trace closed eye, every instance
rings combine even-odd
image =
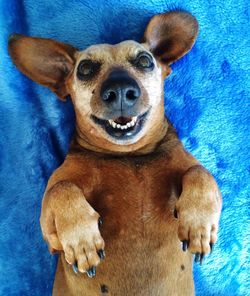
[[[101,67],[101,63],[99,62],[93,61],[89,59],[85,59],[87,60],[82,60],[79,64],[77,68],[77,76],[79,80],[89,80],[95,76],[99,71]]]
[[[154,62],[152,57],[149,53],[145,52],[140,52],[135,58],[130,60],[130,63],[137,68],[142,71],[152,71],[154,68]]]

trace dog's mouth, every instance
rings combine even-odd
[[[101,119],[93,115],[91,116],[94,122],[99,125],[111,136],[117,139],[128,139],[133,137],[140,132],[146,120],[149,110],[141,115],[130,117],[125,117],[121,116],[117,118],[113,119]]]

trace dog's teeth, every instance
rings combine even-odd
[[[114,128],[118,129],[125,130],[129,128],[134,126],[136,123],[137,119],[136,115],[135,117],[132,117],[130,122],[126,122],[128,123],[121,125],[123,124],[116,123],[114,120],[110,119],[108,121],[110,125]]]
[[[134,126],[136,122],[137,121],[133,120],[132,119],[131,126]]]
[[[137,117],[132,117],[131,125],[134,126],[137,120]]]

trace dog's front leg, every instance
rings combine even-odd
[[[58,182],[47,191],[43,200],[42,211],[40,221],[43,235],[49,246],[51,251],[63,251],[67,262],[73,265],[75,271],[86,272],[90,278],[95,275],[95,269],[96,267],[104,256],[104,242],[100,234],[99,227],[100,222],[99,215],[90,205],[85,198],[81,189],[72,183],[63,181],[64,182]]]
[[[175,216],[179,219],[178,235],[183,244],[183,250],[186,251],[187,247],[190,252],[195,254],[195,262],[199,261],[202,262],[204,255],[212,251],[212,248],[217,239],[217,234],[222,202],[220,192],[214,179],[205,168],[200,165],[195,165],[188,169],[185,173],[182,180],[182,193],[176,205]]]

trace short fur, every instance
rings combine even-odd
[[[50,179],[44,197],[41,216],[41,225],[44,237],[48,243],[51,251],[61,251],[53,291],[53,295],[99,295],[107,292],[111,295],[194,295],[194,288],[192,276],[192,254],[199,254],[201,262],[203,256],[211,251],[211,246],[216,242],[221,205],[221,197],[214,178],[199,163],[195,158],[185,151],[170,123],[164,118],[163,97],[163,82],[165,77],[171,73],[170,64],[179,59],[192,48],[197,34],[198,25],[194,17],[185,12],[178,11],[155,16],[148,25],[141,44],[131,41],[126,41],[114,46],[106,45],[98,45],[81,52],[68,45],[46,39],[25,37],[17,34],[10,39],[9,50],[14,62],[21,71],[37,82],[48,87],[64,100],[70,94],[74,105],[76,114],[76,135],[72,143],[69,153],[61,167],[56,170]],[[134,138],[125,141],[112,138],[99,126],[92,121],[91,115],[107,118],[109,110],[98,100],[101,85],[113,68],[122,68],[127,70],[137,81],[142,91],[140,102],[136,109],[139,115],[148,110],[149,114],[142,130]],[[77,81],[76,68],[84,56],[102,62],[102,70],[89,84]],[[140,49],[154,55],[155,70],[147,74],[138,72],[128,62],[130,56],[135,56]],[[92,267],[98,265],[95,279],[88,279],[84,273]],[[106,247],[106,260],[99,265],[100,259],[96,252]],[[79,273],[75,275],[71,266],[77,262]],[[100,215],[104,222],[100,230],[97,226]],[[182,240],[184,250],[187,246],[189,251],[182,251],[180,246]]]

